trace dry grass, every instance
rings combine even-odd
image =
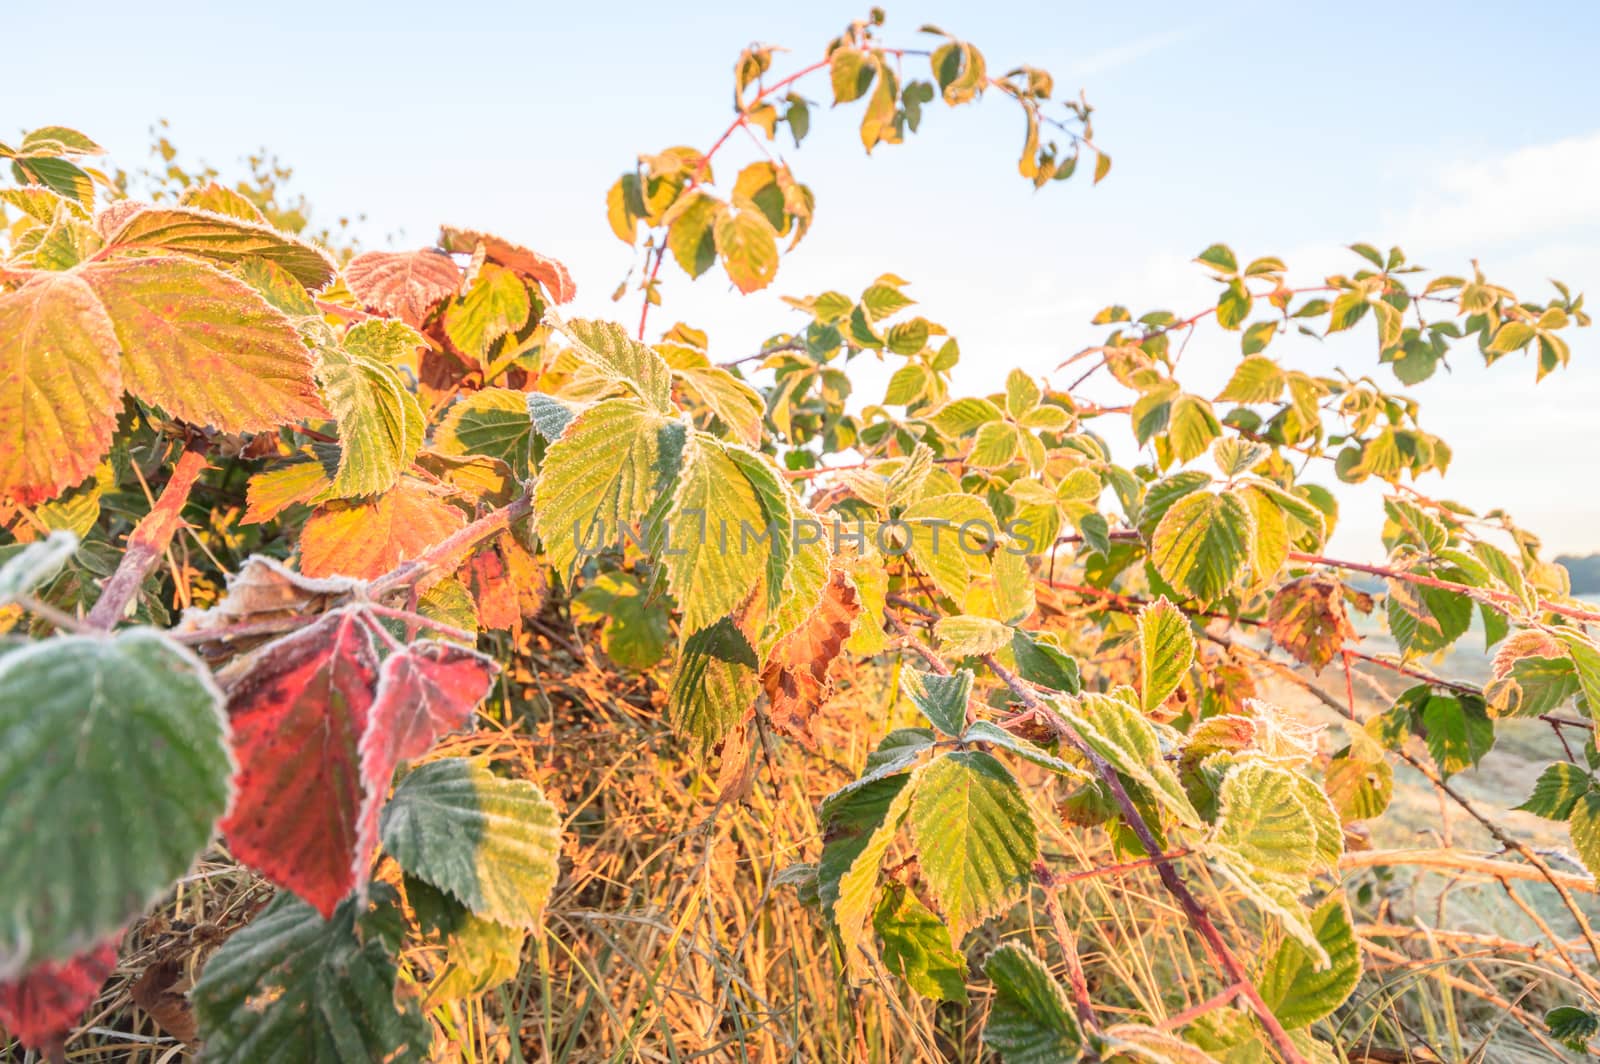
[[[450,738],[437,754],[491,757],[506,771],[537,780],[566,815],[563,870],[542,941],[529,942],[518,977],[481,998],[432,1007],[439,1061],[910,1062],[979,1060],[986,991],[974,978],[969,1005],[932,1005],[909,994],[886,972],[860,989],[844,986],[833,945],[818,918],[776,875],[791,864],[815,860],[820,848],[815,809],[821,797],[850,779],[870,748],[889,728],[909,722],[885,668],[847,673],[819,722],[816,753],[789,742],[761,753],[748,794],[718,802],[726,781],[668,735],[660,723],[662,694],[648,683],[574,657],[579,643],[547,639],[511,676],[474,734]],[[1371,886],[1361,918],[1393,931],[1368,958],[1372,970],[1338,1024],[1350,1046],[1413,1047],[1414,1059],[1549,1060],[1550,1056],[1503,1006],[1533,1018],[1570,991],[1537,952],[1485,949],[1488,937],[1536,942],[1540,931],[1499,887],[1454,883],[1432,874],[1361,872],[1349,882]],[[1059,894],[1103,1019],[1159,1023],[1220,990],[1207,960],[1150,869],[1073,880]],[[68,1048],[69,1060],[156,1063],[187,1058],[190,1050],[134,1002],[135,985],[163,963],[178,992],[190,985],[210,950],[266,900],[271,889],[220,853],[204,861],[156,914],[129,931],[120,966]],[[1056,784],[1041,773],[1028,781],[1039,806],[1045,862],[1057,873],[1082,873],[1119,861],[1101,832],[1065,827],[1049,807]],[[1020,936],[1058,964],[1062,952],[1036,891],[1029,906],[968,938],[967,957],[976,964],[1001,939]],[[402,979],[421,997],[442,962],[437,949],[420,945],[406,956]],[[1438,805],[1421,789],[1403,793],[1393,840],[1417,845],[1419,826],[1407,823],[1425,802],[1438,831]],[[1260,943],[1260,928],[1242,907],[1224,920],[1223,933],[1243,944]],[[1472,839],[1456,816],[1444,824],[1458,844]],[[1551,908],[1536,886],[1523,893],[1540,912]],[[1421,929],[1448,926],[1466,937],[1434,936]],[[1204,878],[1204,867],[1188,862],[1185,873]]]

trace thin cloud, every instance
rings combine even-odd
[[[1482,246],[1491,242],[1526,239],[1570,232],[1574,227],[1600,224],[1600,130],[1548,143],[1527,146],[1498,157],[1449,163],[1432,177],[1418,204],[1394,219],[1394,230],[1404,241],[1442,247]]]
[[[1088,77],[1103,74],[1138,61],[1180,42],[1190,35],[1188,30],[1173,30],[1152,35],[1093,53],[1070,65],[1070,71],[1074,76]]]

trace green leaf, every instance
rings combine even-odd
[[[668,612],[664,603],[650,601],[644,586],[630,574],[612,571],[603,573],[587,584],[572,601],[574,620],[584,624],[604,621],[601,648],[614,664],[627,669],[642,671],[658,663],[665,654],[671,638]]]
[[[621,326],[608,322],[578,319],[560,323],[558,327],[573,343],[572,351],[579,359],[609,380],[630,390],[657,412],[675,417],[677,412],[671,397],[672,377],[671,370],[657,352],[646,345],[631,338]]]
[[[206,668],[188,651],[152,630],[135,628],[116,635],[61,636],[27,644],[0,657],[0,791],[6,798],[0,825],[0,983],[38,963],[65,960],[116,933],[161,895],[209,844],[232,795],[233,762],[219,693]]]
[[[340,459],[332,490],[340,497],[377,495],[394,486],[421,446],[426,427],[422,409],[393,367],[355,355],[340,347],[327,347],[321,351],[316,374],[325,400],[339,425]]]
[[[268,907],[241,929],[233,933],[208,962],[191,995],[204,1044],[202,1060],[219,1064],[254,1064],[264,1060],[302,1061],[311,1064],[342,1064],[353,1061],[421,1062],[427,1059],[433,1033],[410,996],[398,1005],[395,999],[397,968],[390,946],[379,933],[358,934],[359,921],[354,898],[342,903],[331,920],[324,922],[313,908],[288,892],[279,892]]]
[[[1278,946],[1257,982],[1262,997],[1284,1027],[1290,1029],[1308,1026],[1332,1014],[1350,995],[1360,981],[1362,970],[1360,947],[1354,932],[1348,907],[1342,895],[1336,895],[1325,902],[1312,914],[1310,924],[1329,961],[1323,965],[1295,939],[1287,939]]]
[[[830,72],[835,104],[849,102],[859,98],[870,88],[876,69],[875,65],[869,63],[867,53],[853,48],[839,48],[830,55]]]
[[[716,218],[714,229],[716,249],[722,258],[724,268],[733,284],[744,294],[764,288],[771,282],[777,270],[779,255],[776,232],[759,208],[723,212]]]
[[[759,447],[762,439],[762,421],[766,407],[765,399],[753,388],[724,369],[716,367],[696,367],[677,371],[679,378],[731,432],[734,438],[750,447]]]
[[[684,641],[668,695],[668,716],[674,731],[697,739],[702,750],[709,748],[739,722],[761,693],[758,658],[754,650],[730,618],[724,617],[709,627],[693,633]]]
[[[1560,1006],[1546,1013],[1545,1020],[1551,1036],[1575,1053],[1587,1053],[1589,1041],[1600,1031],[1600,1016],[1584,1009],[1572,1006]]]
[[[1154,725],[1141,714],[1137,704],[1111,695],[1088,693],[1074,703],[1062,702],[1057,709],[1073,726],[1087,745],[1119,772],[1143,786],[1170,812],[1188,827],[1201,828],[1203,823],[1172,767],[1165,760],[1159,736]]]
[[[1530,796],[1517,808],[1551,820],[1564,821],[1571,816],[1579,801],[1594,788],[1593,780],[1581,767],[1567,762],[1555,762],[1546,767],[1535,784]]]
[[[1179,686],[1195,658],[1195,639],[1188,620],[1180,610],[1165,598],[1161,597],[1141,610],[1138,617],[1141,676],[1140,690],[1143,710],[1148,714],[1160,707]]]
[[[912,990],[926,998],[937,1001],[967,1002],[965,957],[952,946],[948,931],[940,920],[903,884],[891,882],[887,885],[873,918],[874,927],[883,941],[882,958],[885,968],[902,978]]]
[[[1172,402],[1167,433],[1174,453],[1180,463],[1187,463],[1205,453],[1221,433],[1221,427],[1208,402],[1192,395],[1181,395]]]
[[[1600,648],[1584,634],[1570,628],[1557,629],[1555,634],[1566,645],[1577,675],[1579,687],[1587,704],[1592,718],[1600,723]]]
[[[634,398],[604,400],[581,412],[547,451],[535,491],[534,520],[546,554],[556,571],[569,581],[582,552],[616,543],[644,517],[677,474],[687,432],[681,423],[651,411]]]
[[[20,183],[42,185],[54,192],[87,207],[92,205],[95,194],[94,181],[87,172],[68,160],[48,157],[14,158],[12,162],[12,174]]]
[[[983,425],[1001,420],[1004,416],[1000,408],[987,399],[965,398],[952,400],[926,419],[942,434],[954,438],[964,436]]]
[[[695,434],[672,500],[662,554],[669,585],[683,612],[682,624],[685,631],[696,631],[711,624],[740,605],[766,575],[773,539],[760,539],[769,532],[768,511],[740,463],[733,458],[728,446],[705,434]]]
[[[1247,506],[1235,493],[1200,491],[1185,496],[1172,505],[1161,519],[1152,539],[1151,560],[1164,580],[1203,602],[1215,601],[1231,588],[1249,559],[1253,528],[1252,516]]]
[[[989,618],[967,615],[957,615],[943,618],[936,623],[935,630],[942,653],[952,657],[961,657],[991,654],[1009,644],[1013,630],[1006,624]]]
[[[995,987],[995,996],[982,1037],[984,1045],[997,1052],[1005,1064],[1053,1064],[1078,1059],[1083,1037],[1064,991],[1039,958],[1023,944],[1008,942],[993,950],[983,968]]]
[[[914,356],[921,352],[926,345],[930,336],[929,323],[924,319],[920,317],[891,326],[886,335],[886,345],[892,353],[908,356]]]
[[[888,780],[859,792],[860,802],[843,811],[862,816],[847,823],[849,830],[860,833],[836,852],[834,859],[849,858],[842,868],[830,861],[826,848],[819,874],[819,895],[831,913],[845,953],[847,973],[854,980],[866,979],[872,969],[867,960],[877,954],[869,927],[878,900],[882,862],[904,819],[925,769],[920,767],[903,779]],[[872,815],[881,807],[883,812],[874,819]]]
[[[914,304],[915,300],[903,294],[898,287],[880,282],[870,286],[863,292],[860,303],[867,316],[873,323],[891,316],[901,310]]]
[[[1494,723],[1487,716],[1483,701],[1476,696],[1429,695],[1421,708],[1421,716],[1430,753],[1444,778],[1477,765],[1492,747],[1495,739]]]
[[[970,751],[947,754],[926,766],[911,802],[910,819],[923,875],[950,928],[953,940],[958,943],[966,932],[992,916],[1002,913],[1024,894],[1032,865],[1039,853],[1035,825],[1020,787],[1002,764],[984,752]]]
[[[1570,835],[1574,849],[1591,874],[1600,879],[1600,792],[1592,790],[1582,797],[1574,807],[1569,822]]]
[[[457,757],[424,763],[403,778],[383,810],[380,831],[383,847],[409,873],[452,895],[478,915],[512,927],[535,929],[542,925],[545,906],[557,877],[561,838],[561,816],[532,781],[498,777],[478,763]]]
[[[4,564],[0,566],[0,608],[5,606],[55,577],[76,552],[79,545],[79,537],[70,530],[55,530],[45,538],[15,548],[13,552],[4,555]],[[6,547],[0,551],[13,551],[13,547]]]
[[[1037,383],[1020,369],[1012,369],[1006,379],[1005,388],[1007,413],[1014,419],[1019,419],[1039,405],[1042,393]]]
[[[1253,354],[1239,363],[1223,392],[1218,397],[1219,401],[1236,402],[1245,404],[1276,402],[1282,394],[1286,378],[1279,364],[1271,358]]]
[[[1022,442],[1018,427],[1006,422],[994,422],[983,425],[979,428],[967,460],[971,465],[984,469],[997,469],[1008,465],[1014,461],[1020,452]]]
[[[727,210],[726,205],[715,197],[697,189],[690,193],[670,210],[666,220],[669,226],[667,244],[678,264],[692,277],[699,277],[713,266],[717,258],[716,227],[720,217]]]
[[[334,261],[324,250],[294,238],[270,226],[193,207],[148,207],[133,214],[107,241],[108,250],[132,249],[180,252],[231,265],[250,258],[260,258],[281,267],[308,289],[317,290],[327,285],[337,271]]]
[[[1088,782],[1093,779],[1085,770],[1054,756],[1035,744],[1012,734],[991,721],[979,720],[972,723],[961,736],[962,743],[982,742],[1006,751],[1059,774],[1071,776],[1083,782]]]
[[[1195,260],[1211,267],[1218,272],[1230,275],[1237,273],[1239,269],[1237,259],[1231,248],[1221,243],[1211,245],[1199,254]]]
[[[1023,679],[1052,691],[1075,695],[1081,688],[1081,676],[1078,661],[1043,638],[1019,629],[1013,633],[1011,648],[1017,670]]]
[[[1383,758],[1368,759],[1347,751],[1332,757],[1325,772],[1324,789],[1342,821],[1370,819],[1381,815],[1390,803],[1393,792],[1393,768]]]
[[[1333,301],[1327,333],[1330,334],[1351,328],[1364,317],[1371,305],[1368,301],[1366,292],[1362,289],[1346,290]]]
[[[530,470],[529,457],[534,422],[530,414],[530,394],[510,389],[491,387],[463,394],[448,410],[435,435],[435,447],[447,455],[483,455],[504,461],[518,479],[526,478]]]
[[[1266,349],[1276,335],[1278,323],[1270,320],[1254,323],[1245,330],[1241,340],[1241,349],[1243,354],[1247,356],[1253,356]]]
[[[1238,329],[1248,316],[1254,299],[1242,280],[1236,278],[1225,287],[1217,303],[1216,319],[1219,325],[1226,329]]]
[[[1302,797],[1294,771],[1258,760],[1235,765],[1224,778],[1219,793],[1220,808],[1211,842],[1237,855],[1253,870],[1270,875],[1297,876],[1310,874],[1319,864],[1318,826]]]
[[[970,670],[962,669],[947,676],[904,667],[900,673],[900,688],[930,722],[945,735],[960,736],[966,727],[967,704],[973,687],[974,675]]]
[[[978,547],[985,537],[994,535],[997,525],[993,513],[981,499],[962,493],[950,493],[926,497],[906,509],[901,519],[910,529],[909,551],[912,560],[929,578],[939,592],[959,601],[963,600],[973,580],[986,574],[988,558]]]
[[[466,293],[446,306],[443,316],[445,332],[456,347],[486,366],[493,344],[505,335],[516,332],[524,326],[532,311],[531,300],[524,280],[513,270],[485,264]]]

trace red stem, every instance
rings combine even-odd
[[[109,630],[122,619],[144,580],[164,553],[181,523],[181,513],[198,478],[207,465],[204,441],[196,437],[188,442],[153,508],[139,522],[127,538],[125,552],[116,570],[103,584],[100,596],[86,619],[89,628]]]
[[[740,112],[703,156],[680,195],[688,193],[699,185],[712,157],[716,154],[734,133],[747,124],[750,110],[768,96],[823,68],[831,66],[831,57],[814,63],[768,86],[763,87]],[[645,282],[645,297],[638,326],[637,339],[644,341],[648,316],[651,305],[650,296],[666,253],[665,244],[656,247],[656,255]]]

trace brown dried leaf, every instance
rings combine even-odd
[[[815,609],[802,625],[786,636],[773,648],[762,674],[762,683],[770,701],[769,714],[775,728],[809,746],[814,744],[809,722],[830,694],[830,672],[850,634],[861,608],[855,588],[844,572],[834,569]]]
[[[1299,661],[1319,671],[1333,659],[1347,640],[1360,639],[1346,614],[1343,587],[1338,581],[1316,576],[1307,576],[1288,582],[1275,593],[1268,611],[1267,624],[1272,639]]]
[[[149,967],[133,985],[129,992],[134,1004],[147,1013],[165,1033],[187,1044],[194,1045],[197,1039],[197,1026],[191,1003],[185,994],[173,989],[183,972],[182,964],[172,958],[166,958]]]

